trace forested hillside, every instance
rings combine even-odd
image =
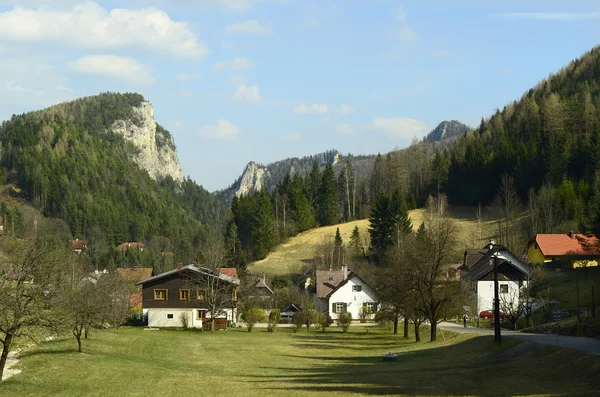
[[[168,177],[161,181],[155,181],[133,161],[132,156],[137,148],[109,129],[116,120],[130,120],[135,123],[135,114],[131,109],[145,100],[138,94],[120,94],[106,93],[54,106],[44,110],[14,116],[0,126],[0,183],[14,184],[21,189],[18,197],[30,203],[48,217],[60,218],[67,223],[73,238],[91,239],[109,247],[128,241],[146,242],[160,237],[166,241],[162,247],[165,251],[174,250],[181,246],[185,247],[178,259],[187,261],[193,258],[192,252],[209,228],[217,224],[223,218],[224,203],[189,179],[183,181],[181,186]],[[171,137],[164,128],[157,126],[161,137]],[[172,143],[168,142],[156,142],[157,146]],[[4,217],[9,229],[11,222]]]
[[[443,142],[416,142],[408,148],[375,157],[367,175],[357,177],[352,159],[342,159],[338,176],[329,167],[322,171],[317,167],[303,177],[299,175],[282,179],[272,191],[242,197],[234,202],[230,227],[234,225],[247,259],[261,259],[278,242],[284,241],[287,237],[317,225],[325,226],[338,222],[369,217],[373,206],[382,191],[386,198],[401,194],[408,208],[422,207],[430,196],[445,194],[451,204],[473,206],[474,214],[477,206],[486,206],[494,217],[500,218],[496,239],[514,249],[521,250],[526,239],[535,233],[547,233],[573,231],[600,233],[600,49],[597,47],[525,93],[520,100],[510,103],[487,119],[482,119],[479,127],[451,140]],[[451,129],[459,136],[461,126]]]

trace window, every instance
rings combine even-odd
[[[174,317],[175,316],[171,313],[168,313],[167,315],[167,319],[173,319]]]
[[[196,292],[197,294],[196,299],[199,300],[204,300],[206,295],[204,290],[201,290],[199,288]]]
[[[233,301],[237,301],[237,290],[235,287],[232,292],[232,299]]]
[[[167,290],[167,289],[154,289],[154,300],[167,300],[167,295],[168,297]]]
[[[374,313],[376,310],[376,306],[374,302],[366,302],[364,303],[363,304],[363,311],[365,311],[369,313]]]
[[[500,293],[505,294],[509,293],[508,292],[508,284],[501,284],[500,287]]]
[[[338,303],[335,303],[335,313],[342,313],[344,309],[344,303],[340,302],[336,302]]]
[[[180,289],[179,292],[179,298],[180,300],[184,300],[186,301],[190,299],[190,290],[188,289]]]
[[[206,318],[206,311],[202,310],[198,310],[197,313],[197,318],[198,320],[202,320]]]
[[[362,290],[362,286],[360,285],[353,285],[352,287],[352,291],[355,292],[361,292]]]

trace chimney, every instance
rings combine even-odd
[[[347,265],[343,265],[342,268],[343,276],[343,280],[346,280],[348,276],[348,269]]]
[[[180,262],[179,264],[176,265],[176,269],[179,270],[181,270],[183,266]]]
[[[573,231],[569,231],[569,232],[568,234],[571,239],[575,238],[574,237],[574,233]]]
[[[495,244],[495,241],[494,240],[490,240],[489,247],[489,249],[492,249],[494,244]]]

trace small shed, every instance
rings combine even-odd
[[[284,307],[281,312],[281,320],[284,322],[290,322],[293,317],[295,313],[304,311],[304,309],[299,305],[292,302],[291,303]]]

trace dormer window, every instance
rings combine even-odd
[[[355,292],[361,292],[362,290],[362,286],[360,285],[353,285],[352,287],[352,291]]]

